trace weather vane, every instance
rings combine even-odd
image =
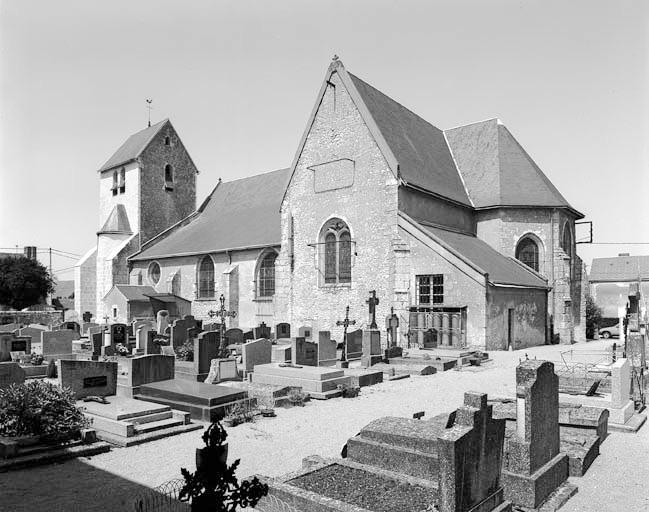
[[[148,127],[152,126],[151,125],[151,113],[152,107],[151,105],[153,100],[151,99],[146,99],[147,106],[148,112]]]

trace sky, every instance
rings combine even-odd
[[[500,118],[568,201],[592,223],[594,244],[578,244],[578,253],[589,266],[593,257],[615,256],[620,252],[649,255],[649,3],[642,0],[517,1],[513,0],[351,1],[179,1],[0,0],[0,250],[31,245],[66,252],[68,256],[54,255],[52,265],[58,280],[73,279],[74,255],[82,255],[95,244],[98,227],[98,170],[128,136],[147,126],[146,98],[153,98],[152,123],[169,117],[199,169],[197,204],[201,202],[220,178],[226,181],[290,166],[332,55],[338,54],[347,69],[441,129],[495,117]],[[583,225],[576,238],[585,238],[587,229]],[[48,250],[38,254],[49,265]]]

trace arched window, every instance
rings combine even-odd
[[[518,244],[516,250],[516,258],[534,270],[539,272],[539,248],[536,242],[532,239],[528,237],[524,237]]]
[[[257,297],[270,297],[274,295],[275,291],[275,262],[278,254],[274,251],[268,251],[263,257],[258,267],[257,280]]]
[[[174,177],[173,172],[173,168],[170,164],[166,164],[164,169],[165,177],[165,188],[168,189],[173,189]]]
[[[326,223],[321,232],[320,242],[324,247],[323,265],[324,269],[324,280],[325,284],[351,283],[351,248],[352,244],[350,232],[348,227],[341,219],[332,219]]]
[[[150,281],[154,286],[158,284],[160,277],[161,273],[159,264],[157,262],[153,262],[149,265],[148,272],[148,276]]]
[[[170,138],[171,137],[167,136],[164,139],[164,145],[169,146],[171,145]]]
[[[572,256],[572,234],[569,223],[565,221],[563,228],[562,241],[561,246],[565,253],[570,257]]]
[[[209,255],[203,258],[200,262],[198,272],[198,298],[211,298],[215,296],[214,277],[214,263]]]

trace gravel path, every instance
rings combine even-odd
[[[276,418],[263,419],[229,429],[229,460],[242,459],[237,473],[240,478],[251,474],[280,475],[300,468],[302,458],[313,454],[338,458],[342,446],[366,424],[380,416],[411,416],[414,412],[426,411],[426,418],[461,406],[464,391],[473,390],[486,392],[491,396],[513,396],[515,391],[515,367],[527,351],[528,357],[558,361],[564,346],[543,346],[524,351],[491,353],[492,361],[483,366],[390,382],[364,388],[359,398],[309,402],[304,408],[278,409]],[[108,453],[51,466],[0,474],[0,512],[53,511],[60,512],[131,511],[133,499],[152,487],[180,476],[181,466],[194,470],[194,448],[202,446],[200,430],[129,448],[114,449]],[[638,434],[611,434],[602,446],[600,455],[584,478],[574,479],[580,490],[562,510],[566,512],[614,511],[637,512],[649,510],[649,427],[645,426]],[[572,346],[577,351],[600,349],[611,343],[601,341]]]

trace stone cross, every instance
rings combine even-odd
[[[369,305],[370,325],[370,329],[377,329],[376,318],[376,307],[379,303],[379,299],[376,296],[376,292],[377,291],[373,290],[369,292],[371,297],[365,302]]]
[[[344,326],[343,343],[343,348],[340,361],[346,361],[347,341],[347,330],[350,325],[355,325],[356,321],[354,320],[349,320],[349,310],[350,308],[348,304],[346,307],[346,315],[344,321],[337,321],[336,324],[338,326]]]
[[[220,307],[217,311],[211,310],[207,314],[212,318],[216,317],[220,318],[220,337],[222,357],[227,357],[227,350],[225,338],[225,319],[228,317],[235,318],[237,314],[234,310],[229,311],[225,306],[225,298],[223,294],[221,294],[219,299],[220,303]]]

